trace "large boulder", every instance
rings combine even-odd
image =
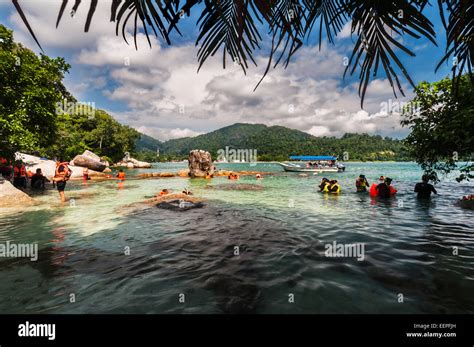
[[[34,199],[33,199],[22,191],[16,188],[8,181],[0,177],[0,207],[19,207],[27,205],[31,205],[35,203]]]
[[[91,170],[102,172],[107,168],[107,166],[99,161],[94,160],[89,157],[82,155],[79,155],[75,156],[71,163],[75,166],[77,166],[87,168]]]
[[[189,176],[193,178],[199,177],[200,178],[207,177],[205,176],[209,175],[213,176],[214,172],[214,168],[211,156],[209,152],[201,150],[193,150],[189,152],[188,162],[189,172]]]
[[[139,161],[131,157],[127,153],[123,159],[114,166],[120,167],[135,168],[151,168],[152,166],[151,164],[147,162]]]
[[[36,172],[36,169],[40,168],[45,176],[50,179],[55,175],[56,166],[56,162],[48,159],[17,152],[16,155],[16,159],[24,162],[27,169],[32,172]],[[70,163],[69,167],[72,171],[71,179],[82,178],[83,172],[83,167],[75,166]],[[89,170],[89,176],[105,176],[105,173]]]
[[[107,168],[108,164],[107,162],[101,160],[101,158],[91,151],[85,150],[83,154],[75,156],[73,160],[70,163],[71,165],[88,168],[88,169],[100,172],[102,172]]]

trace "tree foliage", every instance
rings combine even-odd
[[[68,70],[70,66],[61,58],[52,59],[44,55],[37,56],[34,52],[13,41],[13,32],[0,25],[0,139],[1,143],[0,150],[0,157],[12,158],[15,151],[20,151],[32,150],[39,147],[46,146],[53,141],[57,133],[56,110],[56,103],[69,95],[62,82],[64,75]]]
[[[127,126],[122,125],[104,111],[93,109],[86,105],[81,105],[67,90],[62,81],[65,73],[71,68],[63,58],[51,58],[42,54],[38,57],[34,52],[13,41],[12,31],[0,25],[0,139],[0,157],[13,158],[15,152],[19,151],[60,158],[68,160],[88,149],[115,162],[123,158],[125,152],[134,152],[135,142],[140,136],[139,132]],[[72,102],[75,107],[66,109],[59,107],[66,102]]]
[[[215,159],[219,149],[240,149],[257,150],[258,161],[283,161],[288,160],[290,155],[337,155],[340,159],[369,161],[386,160],[406,160],[410,159],[402,141],[364,134],[345,134],[342,138],[328,137],[316,137],[300,131],[280,126],[274,126],[268,127],[262,124],[244,124],[238,123],[209,133],[197,136],[171,140],[165,142],[160,145],[160,157],[175,159],[186,159],[190,150],[198,148],[209,151]]]
[[[438,179],[437,172],[448,173],[456,169],[461,171],[457,181],[474,177],[471,173],[474,169],[471,161],[474,154],[474,89],[467,75],[460,77],[459,90],[455,92],[451,80],[447,78],[434,83],[422,82],[415,89],[416,95],[410,104],[410,109],[417,109],[421,111],[405,113],[402,124],[409,127],[411,131],[405,142],[410,146],[413,155],[426,173],[434,179]]]

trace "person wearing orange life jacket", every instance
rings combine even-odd
[[[115,176],[117,177],[119,181],[123,181],[125,180],[125,176],[126,176],[124,171],[121,169],[120,169],[118,174]]]
[[[56,164],[55,176],[53,178],[53,182],[55,182],[60,196],[60,200],[64,203],[66,199],[64,191],[66,186],[66,183],[69,179],[72,173],[71,169],[68,167],[69,163],[67,162],[58,161]]]
[[[14,167],[14,172],[13,185],[17,188],[27,188],[27,174],[26,169],[22,161],[17,161]]]

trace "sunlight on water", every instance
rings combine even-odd
[[[114,180],[94,183],[70,182],[65,190],[70,202],[61,205],[54,189],[37,198],[40,204],[23,210],[0,209],[0,242],[38,243],[39,257],[37,262],[16,258],[0,258],[1,296],[0,311],[6,313],[181,313],[229,312],[234,313],[439,313],[447,312],[474,313],[474,258],[473,211],[461,209],[453,204],[463,195],[474,193],[472,183],[456,183],[452,177],[445,178],[437,187],[439,195],[427,202],[417,201],[412,191],[422,172],[414,163],[348,163],[346,173],[326,175],[341,181],[342,193],[338,196],[317,193],[317,186],[324,174],[301,176],[296,173],[285,173],[277,164],[219,164],[219,168],[271,172],[260,181],[251,176],[243,176],[237,181],[230,181],[223,177],[206,180],[192,180],[185,178],[163,178],[139,179],[132,176],[145,172],[175,172],[185,167],[184,163],[156,164],[153,169],[128,171],[128,180],[121,186]],[[179,192],[186,188],[205,200],[204,207],[181,212],[137,205],[164,188]],[[382,174],[394,178],[393,184],[399,191],[395,199],[379,201],[355,192],[354,180],[362,172],[372,184]],[[365,243],[365,260],[325,257],[325,245],[335,241],[341,243]],[[179,305],[177,295],[186,292],[187,305]],[[293,304],[288,303],[288,293],[292,293],[299,299]],[[78,301],[72,305],[69,301],[69,293],[76,293]],[[402,305],[397,302],[398,293],[403,293],[405,301]],[[453,256],[453,247],[459,248],[459,255]],[[123,254],[126,247],[131,251],[129,255]],[[239,249],[238,257],[234,253],[236,245]]]

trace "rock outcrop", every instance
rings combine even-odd
[[[8,181],[0,177],[0,207],[19,207],[27,205],[32,205],[36,202],[32,198],[22,191],[16,188]]]
[[[50,179],[55,175],[56,166],[56,162],[52,160],[45,159],[30,155],[21,153],[16,153],[16,159],[21,160],[25,163],[26,169],[34,173],[39,167],[42,171],[43,175]],[[83,177],[83,167],[69,165],[69,167],[72,171],[71,179],[78,179]],[[101,177],[105,176],[105,173],[89,170],[89,177]]]
[[[143,178],[159,177],[163,177],[167,178],[171,177],[175,177],[175,174],[174,174],[170,172],[163,172],[161,173],[147,173],[139,174],[138,177]]]
[[[117,167],[137,168],[151,168],[152,166],[151,164],[147,162],[139,161],[131,157],[126,153],[125,157],[119,162],[114,165]]]
[[[101,158],[92,152],[91,152],[87,150],[82,153],[84,154],[78,155],[70,162],[71,165],[88,168],[88,169],[100,172],[104,172],[108,165],[108,163],[101,160]]]
[[[201,150],[192,150],[189,154],[188,162],[189,172],[189,176],[193,178],[203,178],[209,175],[212,176],[214,175],[214,168],[211,156],[209,152]]]

